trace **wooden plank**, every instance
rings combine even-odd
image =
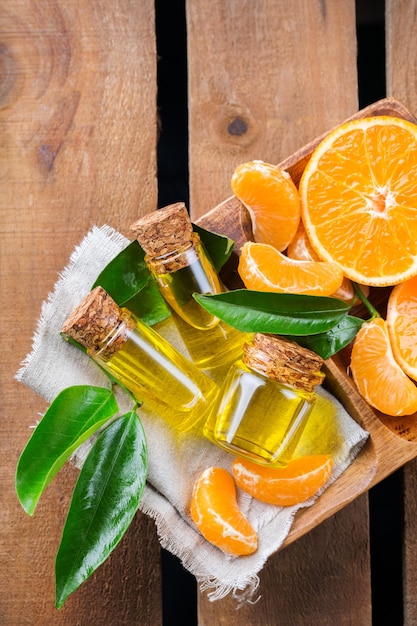
[[[238,163],[257,158],[277,163],[357,110],[356,44],[354,1],[322,3],[298,0],[291,4],[291,12],[285,1],[265,0],[256,4],[232,0],[226,4],[216,0],[208,4],[202,0],[189,0],[187,4],[190,149],[190,207],[193,218],[199,217],[230,195],[229,181],[234,168]],[[367,496],[362,496],[348,507],[304,537],[269,560],[261,575],[261,599],[256,605],[243,607],[238,614],[241,625],[275,624],[278,615],[284,624],[371,624],[371,603]],[[230,597],[211,605],[205,595],[199,594],[199,624],[230,624],[236,617],[236,605]]]
[[[366,626],[371,624],[371,607],[369,571],[367,497],[361,496],[342,512],[334,516],[268,561],[262,572],[257,602],[252,605],[246,603],[236,611],[237,601],[230,597],[212,604],[200,596],[199,625],[229,626],[238,615],[239,624],[254,626],[275,626],[279,624],[294,626],[316,625],[321,626]]]
[[[417,19],[416,8],[414,0],[386,0],[386,76],[387,94],[400,99],[415,115],[417,111],[417,64],[417,44],[415,36],[417,25]],[[416,495],[417,475],[417,461],[413,460],[406,465],[403,470],[404,495],[403,568],[403,582],[404,598],[403,602],[404,618],[404,624],[408,626],[417,623],[417,583],[415,575],[417,564],[417,527],[415,521],[417,513],[417,499]]]
[[[277,163],[355,111],[357,107],[356,45],[354,3],[350,0],[328,2],[297,0],[289,5],[285,1],[263,0],[254,4],[250,0],[206,3],[200,0],[189,0],[187,4],[190,149],[190,207],[194,216],[202,215],[230,195],[230,178],[234,168],[240,162],[257,158]]]
[[[159,547],[152,522],[138,515],[119,547],[97,573],[74,594],[59,612],[54,609],[54,560],[77,471],[69,466],[50,485],[33,518],[28,518],[18,504],[14,489],[14,475],[17,459],[40,412],[46,410],[45,402],[12,378],[29,349],[42,301],[47,297],[72,250],[94,223],[108,223],[128,235],[129,224],[140,214],[156,209],[156,60],[153,1],[101,0],[94,2],[51,0],[3,0],[0,15],[2,81],[0,87],[1,124],[0,129],[1,272],[2,322],[0,328],[2,355],[1,481],[2,486],[0,595],[1,623],[11,626],[35,625],[116,624],[120,626],[139,622],[153,626],[161,623]]]

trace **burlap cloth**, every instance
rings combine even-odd
[[[177,556],[198,581],[202,590],[208,589],[210,599],[215,600],[233,592],[240,600],[252,598],[259,581],[258,575],[269,556],[280,547],[290,530],[294,516],[300,506],[279,507],[264,504],[239,491],[238,496],[241,508],[259,534],[259,546],[256,554],[236,558],[226,555],[203,539],[195,529],[188,513],[188,509],[192,486],[198,474],[208,466],[220,466],[230,469],[233,457],[201,439],[188,436],[178,440],[162,420],[141,407],[139,413],[145,429],[149,453],[149,470],[148,481],[139,508],[155,520],[161,545]],[[67,266],[60,275],[54,289],[43,305],[31,352],[27,355],[16,377],[50,402],[64,388],[75,384],[108,385],[108,380],[95,363],[60,337],[60,329],[67,316],[88,292],[99,273],[130,241],[110,227],[93,228],[74,251]],[[368,435],[325,390],[320,390],[319,402],[322,411],[328,409],[335,414],[332,428],[323,428],[313,412],[308,429],[310,434],[300,442],[297,452],[306,453],[320,452],[333,454],[334,470],[326,488],[348,467],[366,441]],[[166,321],[158,329],[179,349],[186,352],[172,322]],[[118,400],[121,413],[130,409],[130,401],[124,393],[118,393]],[[79,467],[88,449],[88,443],[84,445],[71,461]],[[300,505],[311,507],[317,496]],[[315,433],[313,445],[310,433]],[[309,439],[309,447],[303,442]]]

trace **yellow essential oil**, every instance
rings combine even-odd
[[[284,466],[289,462],[304,430],[316,399],[314,387],[322,382],[324,376],[320,369],[323,360],[317,355],[286,339],[274,336],[257,333],[252,344],[245,344],[243,358],[231,367],[213,407],[204,429],[205,436],[222,448],[236,455],[244,457],[264,465]]]
[[[192,296],[193,293],[211,294],[223,291],[219,278],[205,253],[197,233],[192,233],[192,239],[173,252],[153,259],[147,255],[145,259],[162,295],[170,306],[188,325],[203,331],[211,329],[219,324],[219,320],[199,305]],[[180,267],[173,271],[173,267]]]
[[[134,320],[128,311],[119,307],[101,287],[96,287],[82,302],[64,324],[63,332],[72,337],[86,347],[88,354],[130,391],[141,402],[167,421],[178,432],[186,432],[200,424],[200,431],[217,390],[216,385],[156,332],[138,320]]]
[[[145,261],[163,297],[170,307],[174,321],[193,361],[200,369],[214,369],[232,363],[242,354],[243,344],[247,336],[226,324],[208,312],[194,300],[193,293],[206,294],[222,293],[224,288],[214,267],[209,259],[198,234],[193,232],[191,222],[184,203],[177,203],[158,210],[139,220],[131,227],[146,254]]]

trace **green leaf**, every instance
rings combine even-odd
[[[131,522],[138,508],[145,484],[147,472],[147,459],[146,442],[142,426],[137,414],[133,411],[116,420],[101,433],[91,450],[83,466],[76,484],[57,555],[55,567],[56,579],[56,605],[59,609],[68,597],[102,564],[120,541]]]
[[[160,293],[156,283],[151,281],[139,292],[136,294],[129,300],[120,305],[126,307],[135,316],[149,326],[153,326],[167,319],[171,314],[168,307]]]
[[[128,308],[133,314],[150,326],[154,325],[169,317],[170,311],[167,305],[150,273],[145,260],[145,253],[137,240],[134,240],[125,248],[105,267],[97,278],[92,287],[93,288],[99,285],[105,289],[118,305]],[[226,236],[213,233],[193,224],[193,229],[198,233],[205,248],[217,271],[219,271],[232,253],[234,242]]]
[[[112,390],[104,388],[83,385],[66,388],[59,394],[51,404],[30,438],[19,459],[16,472],[16,489],[18,497],[23,508],[29,515],[33,515],[38,502],[44,490],[78,446],[90,437],[95,431],[109,420],[119,409]]]
[[[127,301],[144,288],[151,278],[150,274],[144,259],[145,254],[138,242],[134,240],[115,257],[107,265],[98,276],[92,288],[99,285],[105,289],[116,301],[121,306]]]
[[[144,259],[145,254],[138,242],[134,240],[115,257],[102,271],[97,278],[92,287],[93,288],[99,285],[105,289],[118,305],[128,308],[132,313],[149,325],[153,325],[160,322],[169,317],[170,312],[151,275]]]
[[[199,234],[202,242],[217,272],[220,270],[229,258],[233,250],[234,246],[234,241],[226,236],[211,232],[193,223],[193,230]]]
[[[207,310],[231,326],[243,332],[262,332],[278,334],[303,336],[325,332],[341,321],[347,314],[349,306],[339,299],[326,297],[254,291],[242,289],[214,295],[194,294],[194,298]]]
[[[352,316],[348,315],[332,328],[326,332],[304,337],[291,337],[301,345],[315,352],[325,359],[331,358],[335,354],[354,340],[357,333],[365,320]]]

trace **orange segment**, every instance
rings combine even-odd
[[[260,244],[247,241],[242,248],[238,268],[238,272],[247,289],[262,291],[300,293],[300,294],[328,296],[334,293],[340,286],[343,280],[343,272],[333,263],[310,261],[301,261],[290,259],[268,244]]]
[[[395,285],[417,274],[417,126],[400,118],[381,116],[355,120],[342,125],[328,135],[314,151],[303,173],[299,187],[302,209],[302,219],[312,245],[321,259],[337,264],[348,278],[356,282],[374,286]]]
[[[300,219],[300,201],[298,191],[289,174],[278,167],[259,160],[241,164],[235,170],[231,180],[231,187],[234,194],[244,205],[248,210],[251,217],[253,234],[256,242],[269,244],[282,251],[287,247],[296,232]]]
[[[333,466],[333,459],[327,455],[309,455],[291,460],[285,468],[273,468],[258,465],[247,460],[239,458],[234,461],[232,468],[236,483],[239,487],[255,498],[264,502],[278,506],[290,506],[304,502],[314,495],[329,480]]]
[[[292,241],[289,245],[286,252],[288,257],[295,260],[312,261],[319,261],[320,259],[310,242],[302,222],[301,221],[298,229]],[[351,282],[348,278],[344,277],[341,285],[337,291],[332,296],[339,298],[349,303],[353,303],[355,299],[355,292]]]
[[[351,373],[361,395],[371,406],[388,415],[395,416],[411,415],[417,411],[417,387],[413,382],[403,371],[394,358],[389,339],[386,322],[381,318],[376,318],[361,327],[354,341],[351,357]]]
[[[417,381],[417,276],[394,287],[388,299],[387,314],[387,325],[392,348],[395,359],[406,374]]]
[[[250,523],[242,513],[238,507],[234,480],[228,471],[222,468],[210,467],[203,471],[194,484],[190,509],[191,516],[199,531],[205,539],[225,552],[236,555],[249,555],[257,550],[257,535]]]

